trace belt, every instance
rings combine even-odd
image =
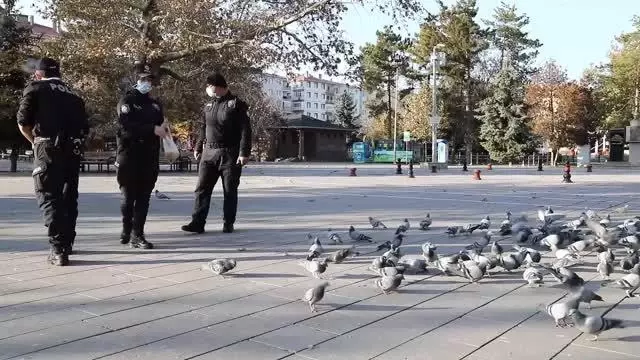
[[[207,148],[214,149],[223,149],[227,147],[222,144],[216,143],[211,143],[207,142],[203,145]]]

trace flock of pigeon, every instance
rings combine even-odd
[[[476,284],[485,276],[491,277],[491,269],[502,269],[507,272],[523,268],[522,278],[530,287],[541,287],[544,283],[544,277],[548,274],[570,293],[565,301],[543,305],[538,309],[550,315],[559,327],[574,326],[582,332],[594,335],[593,341],[604,331],[625,326],[624,321],[585,314],[579,310],[579,303],[585,303],[590,310],[592,301],[604,301],[599,295],[584,287],[585,280],[569,268],[583,263],[580,257],[588,252],[596,251],[598,262],[596,269],[603,280],[602,285],[624,289],[630,298],[640,286],[640,258],[639,253],[640,217],[628,219],[614,226],[609,214],[603,218],[591,210],[586,210],[576,219],[564,223],[565,215],[555,213],[550,207],[538,210],[536,221],[530,222],[525,215],[515,216],[508,211],[497,232],[501,239],[511,236],[514,242],[512,251],[505,251],[498,240],[491,240],[496,234],[490,230],[491,222],[489,215],[476,224],[448,227],[445,233],[452,237],[462,234],[469,235],[476,231],[483,231],[482,237],[455,254],[440,256],[434,243],[428,242],[422,245],[422,256],[418,258],[403,256],[401,251],[403,240],[411,226],[408,219],[404,219],[395,232],[392,239],[377,246],[376,253],[384,252],[372,260],[369,270],[380,276],[373,281],[383,294],[398,291],[406,273],[426,273],[432,268],[447,276],[458,275]],[[314,278],[320,279],[330,263],[339,264],[351,257],[359,255],[354,244],[331,253],[326,253],[318,237],[308,234],[308,238],[312,243],[306,258],[298,263]],[[306,291],[302,298],[314,313],[316,304],[322,300],[329,283],[325,281]],[[202,267],[222,276],[235,268],[237,262],[233,259],[215,259]],[[373,244],[373,239],[350,226],[348,233],[352,243]],[[327,244],[336,245],[344,244],[341,235],[330,228],[326,234]],[[609,277],[616,266],[628,274],[616,281],[610,281]],[[384,222],[369,216],[369,223],[373,229],[388,229]],[[428,215],[419,222],[419,230],[429,230],[432,223],[432,218]],[[556,259],[548,264],[541,263],[543,252],[550,250]],[[617,247],[623,247],[627,254],[616,263],[616,256],[613,250]],[[629,205],[613,210],[618,213],[625,213]]]

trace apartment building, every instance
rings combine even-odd
[[[366,118],[366,110],[365,106],[366,96],[365,92],[357,88],[330,80],[312,76],[308,74],[288,79],[284,77],[272,74],[262,74],[262,82],[265,93],[273,100],[275,105],[287,116],[305,115],[324,121],[329,121],[335,118],[335,114],[339,104],[340,96],[345,92],[349,93],[352,97],[356,106],[355,113]]]

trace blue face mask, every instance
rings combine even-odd
[[[149,92],[152,88],[152,87],[151,83],[147,82],[146,81],[142,82],[139,81],[136,86],[136,89],[143,94],[145,94]]]

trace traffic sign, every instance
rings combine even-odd
[[[404,142],[407,142],[411,141],[410,132],[408,131],[404,131]]]

